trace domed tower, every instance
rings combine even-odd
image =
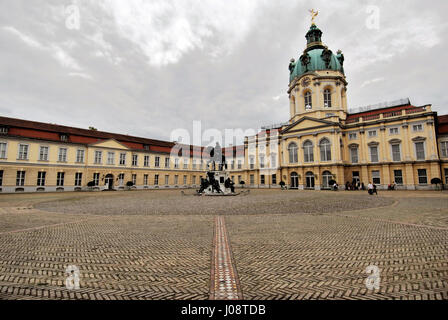
[[[290,75],[288,92],[290,100],[290,122],[292,123],[302,116],[307,115],[316,118],[321,118],[338,117],[345,121],[347,112],[346,89],[347,84],[343,68],[344,56],[340,50],[335,54],[326,46],[321,42],[322,32],[313,22],[309,30],[306,34],[307,46],[297,61],[295,59],[291,59],[289,67]]]

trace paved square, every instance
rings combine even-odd
[[[248,196],[228,197],[195,197],[192,191],[150,191],[0,195],[0,299],[207,299],[211,298],[278,299],[448,299],[448,192],[380,192],[380,196],[369,196],[363,192],[252,190]],[[65,268],[74,264],[80,269],[80,290],[67,290]],[[376,265],[380,271],[380,289],[368,290],[365,284],[368,265]]]

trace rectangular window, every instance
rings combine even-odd
[[[403,181],[402,170],[394,170],[394,182],[398,185],[402,185],[403,183]]]
[[[202,160],[201,159],[200,166],[201,171],[202,170],[204,165],[204,161]]]
[[[192,169],[196,169],[197,167],[197,165],[196,160],[193,160],[192,165]]]
[[[47,146],[40,146],[39,159],[41,161],[48,161],[48,159],[49,147]]]
[[[122,186],[124,185],[125,174],[124,173],[120,173],[118,176],[119,185]]]
[[[76,162],[79,163],[83,163],[84,161],[84,150],[78,149],[77,151],[77,155]]]
[[[170,159],[171,158],[167,157],[165,159],[165,168],[169,168],[170,166]]]
[[[169,185],[169,175],[165,175],[165,185]]]
[[[156,187],[159,183],[159,176],[157,173],[154,178],[154,185],[156,185]]]
[[[389,134],[391,135],[395,135],[399,134],[399,129],[396,127],[392,128],[389,128]]]
[[[448,141],[442,141],[441,144],[441,153],[442,157],[448,157]]]
[[[120,153],[120,157],[119,164],[122,165],[126,165],[126,153]]]
[[[183,177],[183,185],[187,185],[187,177],[185,174]]]
[[[179,167],[179,159],[175,159],[174,166],[175,169],[178,169]]]
[[[265,175],[260,175],[260,184],[263,185],[265,184]]]
[[[64,181],[65,173],[63,172],[58,172],[57,175],[57,186],[64,186]]]
[[[23,144],[19,144],[19,148],[18,159],[21,160],[28,160],[28,157],[29,145]]]
[[[102,151],[95,151],[94,162],[96,164],[101,164],[102,162]]]
[[[149,167],[150,165],[150,157],[149,155],[145,155],[144,158],[144,165],[145,167]]]
[[[4,126],[0,127],[0,134],[8,134],[8,128],[6,127],[2,127]]]
[[[196,185],[196,177],[194,174],[192,177],[192,185]]]
[[[271,168],[275,168],[277,167],[277,163],[276,163],[277,161],[276,154],[271,154],[271,164],[270,162]]]
[[[132,182],[134,186],[137,184],[137,175],[136,174],[132,174]]]
[[[250,169],[254,169],[255,166],[254,161],[254,156],[251,156],[250,159]]]
[[[377,135],[377,131],[375,130],[372,130],[368,131],[368,134],[369,138],[376,137]]]
[[[5,159],[7,158],[7,143],[0,143],[0,158]]]
[[[264,168],[265,166],[265,162],[264,164],[265,158],[265,156],[263,155],[259,155],[260,167],[260,168]]]
[[[138,166],[138,156],[137,154],[133,154],[132,157],[132,166]]]
[[[357,138],[357,133],[349,133],[349,139],[352,140],[358,139]]]
[[[144,174],[143,181],[143,183],[146,187],[148,184],[148,174]]]
[[[418,132],[423,131],[423,125],[421,124],[417,124],[412,126],[414,132]]]
[[[115,154],[114,152],[108,152],[107,164],[109,165],[113,165],[114,164]]]
[[[99,178],[100,174],[99,173],[95,173],[94,172],[93,177],[94,186],[98,186],[99,184]]]
[[[231,162],[231,170],[234,170],[235,168],[235,162],[233,159]]]
[[[379,185],[381,182],[380,175],[380,171],[378,170],[373,170],[372,173],[372,182],[377,185]]]
[[[370,154],[371,162],[378,162],[379,160],[378,151],[378,147],[376,146],[371,146],[370,149]]]
[[[423,160],[425,159],[425,155],[424,142],[416,142],[415,145],[416,155],[416,159],[419,160]]]
[[[277,184],[276,174],[272,174],[272,184],[275,185]]]
[[[160,167],[160,158],[161,157],[157,156],[155,158],[155,167],[158,167],[156,168]]]
[[[242,169],[242,160],[238,160],[238,169]]]
[[[4,171],[2,170],[0,170],[0,186],[2,186],[3,178]]]
[[[59,148],[59,152],[58,159],[59,162],[67,162],[67,148]]]
[[[446,168],[444,169],[445,177],[445,184],[447,184],[448,186],[448,169]]]
[[[239,184],[242,180],[242,176],[240,175],[238,175],[238,182]]]
[[[81,186],[82,184],[82,173],[78,172],[76,173],[75,174],[75,186]]]
[[[188,169],[188,159],[184,159],[183,164],[183,169]]]
[[[178,175],[175,175],[174,178],[174,185],[178,185]]]
[[[250,185],[254,185],[255,181],[254,176],[252,173],[250,176]]]
[[[418,169],[418,178],[419,184],[427,184],[427,173],[426,169]]]
[[[40,171],[39,173],[38,171],[37,182],[37,186],[45,186],[45,184],[46,172],[42,171]]]
[[[351,162],[354,163],[358,163],[358,148],[350,148],[351,158]]]
[[[23,171],[17,171],[16,182],[16,186],[24,186],[25,182],[25,173],[27,172]]]
[[[393,161],[401,161],[400,145],[399,144],[395,144],[391,146],[392,150],[392,157]]]

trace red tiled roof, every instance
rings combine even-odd
[[[448,134],[448,115],[441,115],[443,116],[438,116],[437,119],[438,124],[437,128],[438,134]]]
[[[358,118],[362,116],[367,116],[379,114],[386,112],[390,112],[397,111],[405,109],[410,109],[415,108],[415,106],[409,105],[404,105],[402,106],[397,106],[384,108],[368,111],[358,113],[348,114],[347,119],[347,120],[352,119]]]
[[[13,118],[3,117],[0,116],[0,126],[7,126],[9,130],[8,134],[18,136],[48,140],[53,141],[60,141],[60,134],[67,134],[69,138],[68,142],[84,144],[90,144],[110,139],[114,139],[133,149],[144,149],[145,145],[148,145],[150,150],[161,152],[169,152],[174,144],[173,142],[164,141],[119,134],[71,127],[32,121]]]

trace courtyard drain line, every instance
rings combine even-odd
[[[210,298],[212,300],[234,300],[243,299],[242,293],[241,291],[236,268],[234,262],[230,245],[224,217],[218,215],[215,219],[215,230],[213,244],[211,275]]]

